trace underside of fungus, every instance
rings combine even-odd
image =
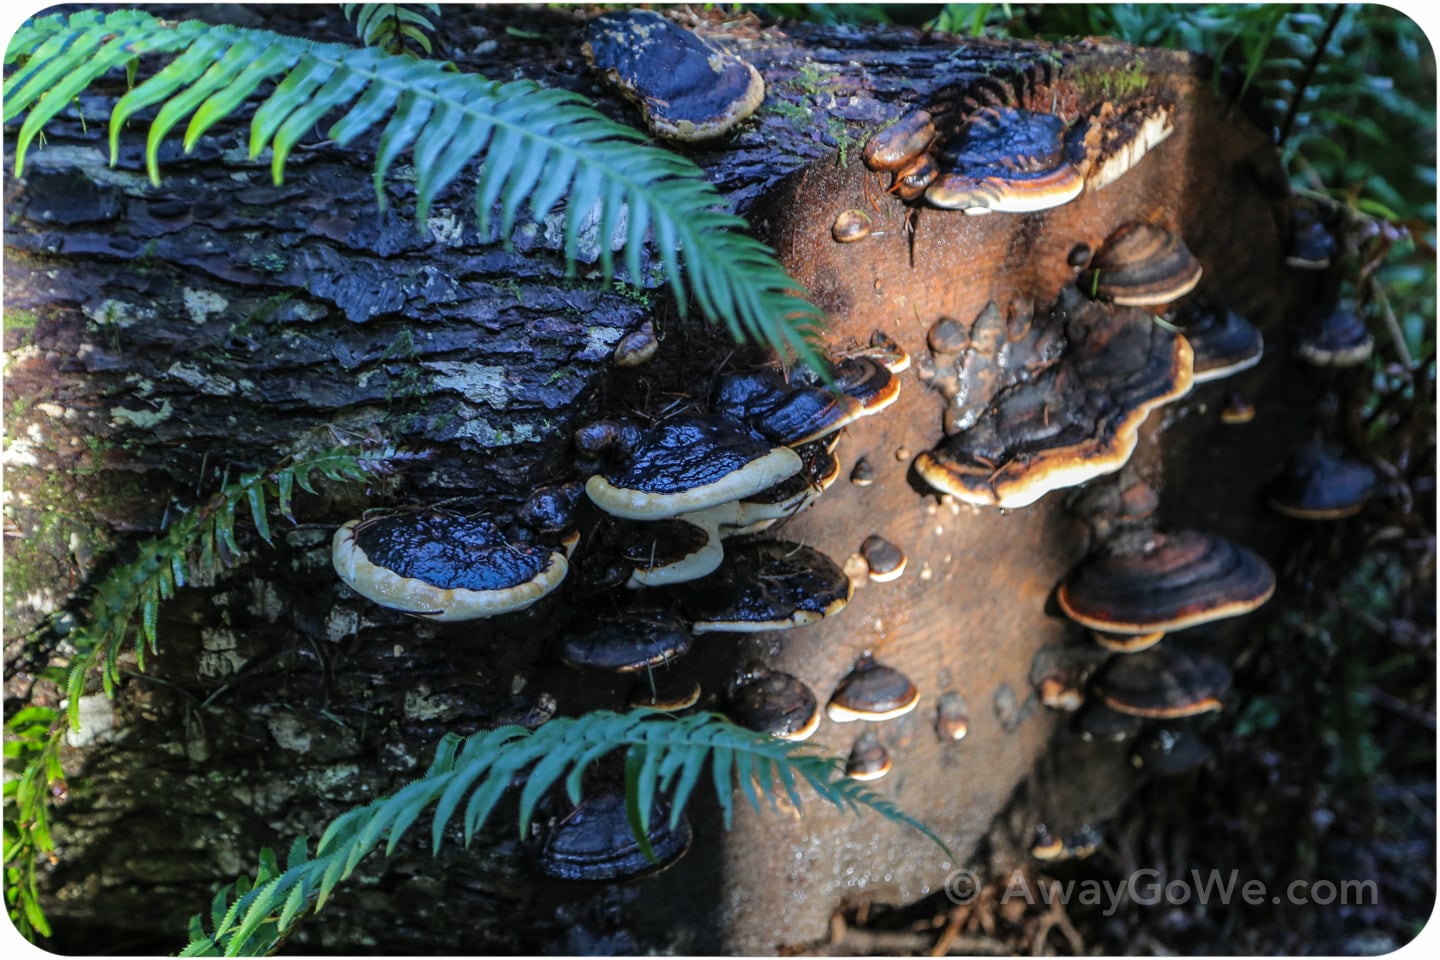
[[[969,503],[1007,508],[1029,505],[1051,490],[1079,484],[1123,467],[1137,444],[1139,428],[1151,409],[1184,395],[1192,384],[1192,352],[1185,339],[1153,322],[1143,311],[1088,302],[1072,288],[1066,288],[1047,322],[1064,326],[1067,345],[1061,359],[1033,378],[1003,390],[972,428],[947,437],[939,446],[916,457],[915,470],[931,487]]]

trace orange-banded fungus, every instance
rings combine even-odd
[[[1144,652],[1111,658],[1093,680],[1094,693],[1110,708],[1123,713],[1153,719],[1175,719],[1220,710],[1231,683],[1230,672],[1218,661],[1202,655],[1191,655],[1175,647],[1161,645]]]
[[[1131,752],[1132,766],[1150,773],[1165,776],[1177,775],[1200,767],[1213,756],[1213,751],[1199,731],[1177,722],[1154,726],[1138,738]]]
[[[1373,493],[1378,480],[1375,470],[1364,462],[1351,457],[1334,444],[1320,439],[1314,439],[1301,445],[1287,458],[1281,469],[1266,487],[1267,501],[1272,508],[1286,516],[1310,520],[1338,519],[1358,514]]]
[[[675,818],[659,799],[652,808],[646,837],[652,855],[643,852],[629,821],[625,794],[618,791],[608,791],[585,799],[568,815],[551,829],[539,858],[540,869],[545,875],[562,880],[610,882],[629,880],[661,871],[674,863],[688,850],[692,835],[689,823],[682,813]]]
[[[1086,171],[1086,187],[1098,191],[1118,179],[1135,166],[1153,148],[1168,138],[1174,131],[1174,105],[1146,97],[1128,102],[1119,106],[1108,100],[1090,117],[1077,126],[1072,135],[1080,140],[1083,158],[1078,164]]]
[[[646,318],[638,328],[622,337],[617,344],[613,354],[613,361],[617,367],[631,368],[643,365],[653,358],[659,347],[659,341],[655,333],[652,321]]]
[[[908,370],[911,364],[911,356],[891,336],[880,330],[872,331],[868,347],[854,351],[854,355],[872,357],[894,375]]]
[[[1084,687],[1087,676],[1092,672],[1099,659],[1099,654],[1089,647],[1067,645],[1041,647],[1032,658],[1029,679],[1041,704],[1051,709],[1068,712],[1079,709],[1085,701]]]
[[[702,694],[701,684],[692,678],[682,677],[672,672],[652,669],[641,672],[637,675],[628,700],[630,706],[647,708],[669,712],[678,712],[689,709],[698,703]]]
[[[1137,634],[1117,633],[1101,630],[1091,630],[1091,636],[1100,647],[1115,653],[1133,653],[1148,649],[1164,638],[1166,630],[1158,630]]]
[[[831,231],[832,237],[838,243],[851,243],[868,237],[872,228],[872,222],[869,216],[863,211],[856,209],[848,209],[840,213],[832,225]]]
[[[807,740],[818,728],[821,719],[816,698],[808,686],[788,673],[771,670],[759,661],[751,661],[737,673],[729,688],[726,711],[731,720],[744,727],[791,741]]]
[[[560,642],[560,656],[563,661],[574,666],[621,673],[638,671],[668,663],[688,651],[692,638],[686,624],[673,614],[658,608],[635,608],[601,615],[588,627],[568,633]]]
[[[1342,304],[1332,304],[1311,314],[1299,329],[1295,344],[1296,357],[1311,365],[1319,367],[1349,367],[1364,363],[1373,351],[1373,338],[1366,328],[1363,319],[1351,308]]]
[[[893,184],[889,190],[905,201],[913,201],[923,196],[926,190],[939,174],[939,167],[934,156],[927,152],[916,157],[907,164],[895,171]]]
[[[1256,412],[1255,404],[1244,394],[1238,391],[1229,391],[1226,396],[1220,411],[1219,416],[1221,423],[1228,425],[1241,425],[1249,423],[1254,419]]]
[[[1190,344],[1194,353],[1194,382],[1198,384],[1230,376],[1257,365],[1263,357],[1264,345],[1261,331],[1233,309],[1202,301],[1194,301],[1178,312],[1174,321]]]
[[[537,488],[523,501],[518,512],[518,518],[525,525],[542,533],[555,534],[567,532],[575,528],[577,508],[583,493],[583,485],[577,481],[547,485]]]
[[[969,117],[957,136],[937,152],[940,171],[925,190],[925,200],[933,206],[976,214],[995,212],[1023,213],[1046,209],[1068,203],[1084,189],[1084,176],[1067,157],[1064,122],[1060,117],[1013,108],[986,108]]]
[[[773,368],[724,374],[718,380],[711,409],[747,424],[778,443],[795,448],[829,436],[858,419],[886,409],[898,396],[900,381],[879,357],[863,354],[845,359],[831,368],[832,388],[808,380],[799,371],[791,382]]]
[[[719,527],[707,516],[708,510],[629,526],[627,539],[621,549],[621,555],[633,568],[627,585],[633,588],[662,586],[701,578],[713,572],[720,564],[724,553]]]
[[[332,542],[332,562],[341,579],[356,592],[380,605],[419,617],[444,622],[477,619],[525,609],[556,588],[565,577],[569,567],[565,553],[546,547],[509,540],[493,522],[433,511],[349,521],[337,530]]]
[[[1186,394],[1192,383],[1192,353],[1187,341],[1155,323],[1141,311],[1089,303],[1072,288],[1065,288],[1053,314],[1057,325],[1063,321],[1068,344],[1064,356],[1028,380],[1003,389],[970,429],[950,435],[936,448],[916,457],[914,469],[931,487],[969,503],[1007,508],[1029,505],[1051,490],[1076,485],[1124,467],[1136,445],[1139,428],[1152,409]]]
[[[851,483],[860,487],[867,487],[873,484],[875,479],[875,468],[868,458],[862,457],[854,465],[849,477]]]
[[[942,317],[932,324],[927,334],[927,344],[932,352],[938,354],[957,354],[970,345],[970,335],[964,324],[954,318]]]
[[[880,171],[893,171],[905,166],[928,149],[935,137],[936,131],[932,116],[924,109],[916,109],[904,115],[893,125],[872,135],[862,149],[862,160],[870,169]]]
[[[845,770],[846,776],[861,782],[871,782],[882,778],[892,769],[892,761],[888,751],[876,732],[872,727],[861,733],[854,743],[847,760]]]
[[[1093,298],[1128,306],[1158,306],[1171,303],[1193,290],[1202,276],[1202,268],[1177,234],[1157,225],[1145,222],[1132,222],[1122,226],[1108,237],[1103,247],[1092,259],[1077,281],[1079,288]]]
[[[760,532],[807,509],[838,477],[840,466],[838,458],[819,441],[797,448],[804,465],[800,472],[763,491],[730,505],[723,505],[704,512],[703,516],[713,516],[718,520],[720,536],[729,537]]]
[[[871,535],[862,542],[860,552],[866,562],[870,580],[876,582],[890,582],[902,576],[906,568],[907,560],[905,553],[892,542],[879,535]]]
[[[648,127],[658,136],[679,141],[701,141],[725,134],[758,108],[764,97],[764,80],[753,66],[721,50],[654,11],[632,9],[606,13],[592,19],[587,27],[582,52],[592,67],[641,109]]]
[[[851,671],[837,686],[826,708],[826,715],[834,722],[871,721],[882,721],[901,717],[915,709],[921,698],[920,692],[906,676],[898,670],[879,664],[867,653],[859,658]]]
[[[707,577],[674,588],[683,612],[691,619],[693,632],[752,632],[787,629],[811,623],[841,611],[851,598],[852,587],[849,579],[833,560],[812,547],[776,540],[749,542],[728,550],[719,568]]]
[[[969,711],[967,701],[961,693],[952,690],[942,693],[938,699],[934,727],[937,737],[943,742],[952,742],[964,739],[968,733],[969,725]]]
[[[1291,230],[1286,256],[1287,266],[1303,270],[1323,270],[1330,267],[1337,245],[1336,239],[1326,226],[1315,207],[1309,203],[1292,207],[1290,220]]]
[[[774,445],[740,424],[723,417],[704,415],[683,415],[655,424],[645,432],[616,466],[590,477],[585,486],[588,496],[599,508],[613,516],[641,520],[654,520],[697,511],[752,495],[798,472],[803,465],[799,456],[787,447]]]
[[[1036,829],[1030,852],[1035,859],[1051,862],[1089,858],[1095,853],[1103,842],[1103,835],[1097,826],[1089,824],[1084,825],[1063,838],[1051,832],[1044,824],[1039,824]]]
[[[1268,601],[1275,587],[1275,575],[1269,564],[1253,551],[1218,536],[1188,529],[1166,534],[1142,528],[1117,536],[1100,552],[1080,562],[1066,577],[1055,594],[1060,608],[1072,620],[1092,629],[1114,634],[1147,634],[1158,630],[1171,632],[1226,618],[1245,615]]]

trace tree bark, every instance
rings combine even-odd
[[[164,153],[160,188],[144,178],[140,129],[122,132],[119,164],[107,167],[101,127],[116,91],[99,90],[59,117],[17,181],[6,141],[6,612],[7,705],[59,696],[38,670],[66,656],[63,631],[83,593],[134,537],[150,535],[232,476],[344,438],[379,438],[425,454],[393,483],[365,493],[303,498],[272,550],[250,534],[240,564],[162,607],[159,656],[129,673],[116,698],[86,697],[84,729],[65,758],[70,795],[56,815],[60,856],[43,881],[58,952],[174,952],[214,886],[253,869],[256,856],[418,776],[444,732],[471,733],[550,693],[566,715],[622,704],[629,682],[599,680],[559,664],[553,641],[573,613],[563,596],[516,615],[454,626],[418,622],[371,605],[337,584],[327,557],[331,531],[369,506],[491,499],[503,513],[538,485],[577,478],[570,438],[580,423],[633,410],[654,412],[709,378],[734,345],[692,317],[682,322],[652,280],[614,286],[592,270],[568,278],[553,227],[523,223],[505,245],[476,233],[464,189],[454,189],[417,225],[405,170],[397,170],[377,211],[367,151],[317,143],[297,150],[277,187],[266,163],[243,160],[243,125],[209,136],[193,156]],[[883,330],[918,358],[936,317],[974,318],[988,302],[1050,304],[1073,275],[1066,255],[1136,218],[1177,229],[1205,267],[1205,284],[1264,329],[1267,359],[1237,381],[1263,413],[1250,428],[1219,427],[1213,384],[1149,418],[1129,471],[1160,489],[1165,524],[1208,528],[1268,552],[1282,531],[1259,511],[1259,488],[1308,419],[1309,392],[1286,361],[1287,322],[1304,294],[1283,270],[1284,179],[1266,137],[1209,86],[1207,63],[1096,40],[1064,46],[927,37],[912,31],[768,26],[746,19],[694,25],[751,60],[767,80],[767,104],[730,140],[687,151],[828,313],[827,344],[842,351]],[[909,461],[941,439],[941,399],[907,374],[897,406],[849,428],[841,442],[842,478],[862,455],[878,469],[873,487],[840,483],[780,533],[844,560],[873,532],[904,547],[910,567],[897,583],[863,585],[843,615],[794,632],[701,643],[683,662],[714,707],[734,667],[757,656],[804,679],[823,701],[864,650],[916,680],[921,709],[882,728],[896,768],[876,789],[939,832],[962,862],[998,872],[1022,856],[1034,822],[1103,819],[1134,786],[1120,749],[1083,747],[1094,793],[1065,792],[1052,765],[1083,755],[1033,693],[1031,667],[1040,651],[1080,638],[1046,601],[1058,580],[1093,544],[1059,492],[1013,512],[959,506],[912,482]],[[769,952],[822,939],[831,912],[847,902],[906,903],[939,891],[954,864],[914,831],[808,803],[801,819],[743,808],[728,833],[704,797],[691,810],[698,837],[688,857],[657,880],[580,890],[541,878],[504,809],[470,850],[452,842],[435,857],[417,837],[348,886],[291,941],[302,952]],[[1118,183],[1049,212],[975,217],[924,209],[908,228],[904,205],[887,196],[871,207],[859,145],[880,122],[916,105],[948,109],[1005,99],[1074,119],[1128,78],[1176,104],[1176,133]],[[592,95],[617,118],[637,119],[583,69],[579,20],[554,11],[445,8],[442,55],[493,78],[520,74]],[[329,9],[242,8],[254,26],[348,41],[350,29]],[[635,373],[610,366],[613,345],[648,316],[662,321],[659,357]],[[943,744],[929,727],[945,690],[963,693],[972,708],[969,737]],[[849,207],[873,210],[877,227],[864,243],[833,243],[830,223]],[[827,723],[815,741],[843,756],[855,732]]]

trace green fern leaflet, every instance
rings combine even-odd
[[[669,794],[673,828],[707,767],[728,828],[733,814],[735,781],[758,811],[761,793],[772,799],[782,791],[798,809],[803,801],[796,785],[803,780],[817,795],[844,810],[869,809],[922,832],[954,860],[946,845],[927,827],[857,781],[844,776],[842,761],[817,755],[810,747],[747,730],[713,712],[679,718],[644,708],[625,713],[597,711],[578,718],[554,718],[533,731],[510,725],[464,738],[444,736],[427,773],[390,796],[343,814],[328,826],[311,855],[307,838],[296,839],[282,872],[271,850],[263,851],[255,879],[244,878],[217,894],[211,906],[208,935],[199,915],[190,920],[191,943],[181,956],[269,954],[311,907],[318,912],[340,882],[351,876],[362,860],[383,843],[387,857],[423,813],[433,805],[430,833],[432,852],[438,852],[452,823],[458,824],[467,847],[520,773],[528,771],[518,798],[520,836],[526,837],[537,804],[548,791],[561,785],[572,804],[581,802],[583,775],[591,763],[616,750],[626,749],[627,796],[637,799],[639,837],[647,828],[654,797]]]
[[[409,150],[415,163],[416,218],[423,222],[439,194],[480,159],[473,206],[483,235],[498,204],[500,237],[509,236],[523,205],[538,223],[563,204],[564,255],[573,270],[584,229],[598,222],[600,268],[608,279],[615,267],[611,239],[623,233],[624,266],[632,282],[643,276],[640,253],[650,232],[680,309],[692,298],[708,322],[723,323],[733,337],[766,343],[783,356],[792,351],[811,366],[819,365],[811,341],[822,319],[765,245],[742,232],[746,221],[725,211],[723,200],[691,161],[645,144],[639,132],[609,120],[577,95],[525,81],[502,83],[457,71],[449,64],[231,26],[163,21],[130,9],[106,14],[95,10],[36,18],[20,27],[6,52],[5,63],[20,63],[3,85],[6,123],[24,115],[15,144],[15,174],[22,175],[26,154],[45,124],[99,77],[147,56],[167,57],[169,63],[121,97],[110,114],[109,140],[113,165],[124,124],[145,109],[159,106],[146,138],[146,168],[157,185],[159,144],[188,116],[182,142],[188,152],[213,125],[235,113],[267,81],[278,81],[252,117],[249,150],[252,160],[271,150],[272,177],[279,183],[290,151],[323,119],[339,114],[326,136],[343,146],[381,125],[374,168],[375,195],[383,207],[385,182],[396,159]]]

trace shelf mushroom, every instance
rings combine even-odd
[[[1222,537],[1189,529],[1165,534],[1144,528],[1125,532],[1071,570],[1057,590],[1056,599],[1062,611],[1076,623],[1109,634],[1145,635],[1158,631],[1171,632],[1251,612],[1269,600],[1275,588],[1275,572],[1259,555]]]
[[[1173,320],[1191,345],[1194,355],[1194,383],[1198,384],[1228,377],[1257,365],[1263,357],[1264,345],[1261,331],[1235,310],[1207,301],[1194,301],[1178,312]]]
[[[935,150],[939,172],[924,190],[924,199],[932,206],[973,215],[994,212],[1025,213],[1057,207],[1075,198],[1084,188],[1085,180],[1066,144],[1066,122],[1058,116],[1015,108],[984,108],[968,118],[956,137]]]
[[[1068,286],[1052,311],[1052,323],[1063,323],[1068,345],[1063,356],[1031,379],[1005,388],[971,429],[955,433],[915,459],[915,470],[931,487],[969,503],[1007,508],[1027,506],[1052,490],[1079,484],[1123,467],[1135,449],[1141,425],[1152,409],[1188,393],[1193,379],[1193,353],[1185,339],[1155,323],[1142,310],[1092,303]]]
[[[566,633],[560,644],[560,659],[574,666],[619,673],[633,673],[666,664],[687,652],[693,638],[685,623],[676,616],[662,609],[638,607],[600,616],[586,627]]]
[[[759,661],[751,661],[738,672],[728,691],[727,711],[731,719],[742,726],[786,740],[801,741],[808,739],[818,728],[821,717],[813,692],[802,682],[788,673],[771,670]]]
[[[681,415],[655,424],[632,442],[617,463],[588,479],[585,492],[600,509],[614,516],[637,520],[658,520],[698,511],[753,495],[799,472],[803,465],[800,456],[786,446],[777,446],[736,422],[720,415]]]
[[[721,50],[655,11],[637,9],[606,12],[590,21],[581,50],[593,69],[641,109],[648,127],[658,136],[679,141],[701,141],[724,135],[760,107],[765,91],[763,79],[755,67]]]
[[[1201,278],[1203,269],[1178,235],[1156,224],[1138,221],[1123,225],[1112,233],[1077,281],[1079,288],[1089,296],[1119,305],[1132,306],[1163,306],[1179,299],[1193,290]]]
[[[1176,719],[1220,710],[1232,680],[1228,669],[1212,658],[1201,655],[1192,655],[1178,648],[1162,645],[1141,653],[1110,658],[1094,679],[1092,685],[1099,700],[1112,709],[1129,715],[1155,719]]]
[[[753,632],[787,629],[808,624],[837,613],[846,606],[852,595],[852,582],[835,562],[815,548],[778,540],[751,541],[727,552],[718,570],[705,578],[671,588],[678,599],[682,613],[690,618],[693,632]]]
[[[352,520],[338,528],[332,542],[332,563],[342,580],[359,594],[383,606],[415,616],[441,622],[471,620],[525,609],[556,588],[567,575],[568,563],[565,553],[548,547],[509,540],[492,521],[434,511]]]
[[[617,790],[611,790],[585,799],[550,831],[539,858],[540,869],[546,875],[561,880],[614,882],[630,880],[662,871],[680,859],[689,849],[692,833],[689,823],[683,813],[672,820],[670,813],[658,800],[651,812],[646,838],[651,851],[649,856],[642,849],[629,820],[625,795]]]
[[[1294,518],[1312,520],[1342,519],[1360,512],[1375,489],[1378,479],[1374,469],[1362,461],[1352,458],[1334,444],[1317,438],[1303,444],[1288,457],[1277,476],[1266,487],[1267,503],[1278,512]]]
[[[859,658],[849,674],[840,681],[826,706],[826,715],[834,722],[871,721],[882,721],[901,717],[915,709],[921,698],[919,691],[905,675],[896,669],[877,663],[871,654],[866,653]]]

